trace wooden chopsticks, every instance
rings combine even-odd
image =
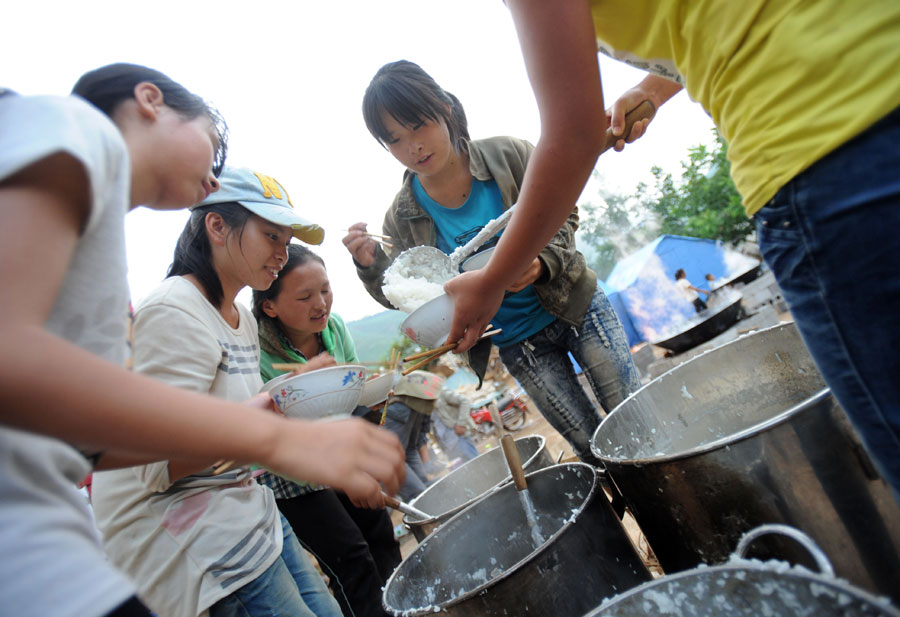
[[[272,363],[271,366],[274,370],[289,371],[293,371],[301,369],[307,366],[305,363]],[[346,363],[339,363],[335,366],[356,366],[361,365],[369,367],[380,367],[381,363],[344,362]]]
[[[413,354],[402,359],[403,362],[420,361],[404,369],[401,374],[405,376],[414,371],[426,365],[440,356],[456,348],[459,343],[455,342],[453,343],[448,343],[436,348]],[[479,339],[489,338],[502,332],[502,329],[498,328],[485,332]]]

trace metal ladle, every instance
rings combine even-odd
[[[403,260],[409,266],[416,267],[421,265],[425,271],[442,271],[434,282],[442,284],[457,274],[460,263],[506,226],[515,210],[515,204],[495,219],[488,222],[480,232],[468,242],[448,255],[436,247],[428,246],[416,246],[402,252],[396,259]],[[626,114],[623,136],[629,134],[635,122],[645,119],[650,119],[654,116],[656,109],[650,101],[646,100]],[[618,138],[613,135],[610,127],[606,132],[606,142],[600,154],[604,153],[614,145]]]

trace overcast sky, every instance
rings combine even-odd
[[[376,232],[400,184],[403,168],[367,132],[360,111],[362,94],[379,66],[401,58],[418,63],[447,90],[457,95],[466,109],[472,138],[510,135],[536,142],[540,134],[538,115],[509,13],[501,0],[383,0],[256,2],[190,0],[149,2],[35,1],[5,3],[0,33],[0,84],[24,94],[67,94],[80,73],[116,61],[138,62],[162,71],[217,105],[232,130],[228,163],[248,167],[276,178],[289,192],[296,209],[326,228],[325,243],[316,249],[326,261],[335,294],[334,311],[350,321],[383,309],[364,292],[340,240],[349,224],[364,220]],[[604,182],[619,192],[631,191],[639,181],[649,181],[652,165],[677,174],[691,144],[710,143],[712,122],[683,92],[660,110],[647,136],[621,153],[608,152],[597,163]],[[128,257],[133,298],[138,301],[162,279],[187,214],[136,210],[127,217]],[[601,56],[601,68],[607,105],[642,77],[641,72]],[[596,185],[589,184],[581,200],[596,202]]]

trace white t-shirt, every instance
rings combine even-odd
[[[681,278],[676,281],[676,284],[687,299],[692,302],[699,297],[698,293],[691,288],[691,283],[685,278]]]
[[[282,547],[282,525],[272,491],[259,485],[248,468],[235,468],[215,477],[210,469],[171,483],[166,461],[138,467],[94,474],[93,484],[93,507],[110,559],[132,577],[139,587],[140,594],[154,612],[167,617],[196,617],[214,603],[261,575],[280,555]],[[134,325],[134,370],[176,386],[233,401],[245,401],[261,389],[257,324],[249,310],[239,304],[240,326],[232,329],[195,286],[181,276],[164,280],[136,310]]]
[[[90,186],[90,214],[46,326],[49,331],[105,359],[121,364],[126,356],[126,325],[129,295],[127,285],[124,240],[124,217],[129,207],[130,167],[127,149],[117,128],[101,112],[75,97],[22,97],[11,95],[0,97],[0,180],[52,154],[66,152],[83,164]],[[92,470],[88,461],[76,449],[58,440],[0,427],[0,614],[21,617],[77,617],[105,615],[135,593],[133,586],[106,561],[85,499],[75,486]],[[36,251],[55,250],[49,243]]]

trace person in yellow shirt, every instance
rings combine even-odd
[[[466,351],[487,325],[502,298],[502,290],[521,272],[568,215],[594,166],[610,120],[619,149],[645,132],[648,122],[637,123],[628,136],[622,134],[624,113],[646,99],[658,107],[682,88],[707,110],[728,143],[732,173],[748,214],[755,218],[762,255],[774,272],[798,326],[828,385],[852,420],[884,476],[897,493],[900,489],[900,358],[900,332],[892,319],[900,303],[900,124],[900,83],[895,74],[900,62],[900,4],[894,0],[823,0],[818,2],[750,0],[741,3],[698,0],[688,3],[647,0],[508,0],[539,107],[542,131],[523,183],[516,212],[487,267],[455,278],[444,287],[455,300],[455,318],[448,340],[461,340],[458,351]],[[650,71],[646,79],[620,97],[606,115],[597,56],[597,49]]]

